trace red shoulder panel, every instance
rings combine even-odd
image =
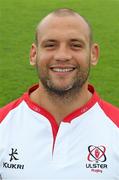
[[[0,123],[1,123],[10,111],[15,108],[21,103],[22,99],[23,98],[18,98],[20,99],[17,99],[11,102],[2,108],[0,110]]]
[[[100,100],[99,103],[100,106],[105,113],[114,123],[118,128],[119,126],[119,108],[116,107],[109,103],[102,100]]]

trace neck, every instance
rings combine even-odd
[[[62,119],[75,110],[81,107],[88,102],[92,95],[88,90],[88,85],[87,83],[81,88],[80,92],[79,92],[72,96],[63,96],[51,95],[40,85],[38,89],[37,89],[32,93],[31,93],[30,97],[34,102],[38,104],[44,108],[53,115],[59,125],[62,120]]]

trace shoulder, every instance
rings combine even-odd
[[[19,98],[11,102],[0,109],[0,124],[8,114],[8,113],[17,107],[21,102],[22,101],[22,97]]]
[[[99,104],[101,108],[104,112],[113,122],[113,124],[114,122],[116,126],[119,127],[119,108],[111,104],[110,103],[103,100],[101,100],[100,99]]]
[[[28,104],[30,100],[29,98],[29,94],[34,91],[34,90],[38,88],[39,84],[35,84],[37,85],[33,85],[31,88],[30,87],[28,91],[24,93],[21,97],[11,102],[5,106],[1,108],[0,109],[0,123],[4,120],[7,115],[14,109],[18,107],[22,102],[22,101],[26,101]]]

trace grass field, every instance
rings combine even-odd
[[[72,8],[77,11],[82,15],[87,18],[92,25],[94,33],[94,37],[95,41],[99,43],[101,55],[100,56],[100,60],[96,68],[92,69],[90,78],[90,82],[94,84],[101,97],[115,105],[119,106],[119,55],[119,0],[0,0],[0,107],[13,100],[20,96],[30,86],[34,83],[38,82],[35,70],[29,65],[29,52],[31,44],[34,40],[34,36],[35,28],[40,19],[48,13],[56,8],[65,7]]]

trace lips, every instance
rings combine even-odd
[[[57,72],[69,72],[74,70],[74,68],[52,68],[52,71]]]
[[[63,73],[74,71],[73,70],[77,68],[73,66],[53,66],[49,68],[54,72]]]

